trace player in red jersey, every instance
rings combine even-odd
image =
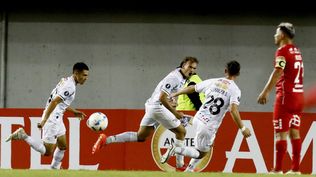
[[[280,23],[277,28],[274,36],[275,44],[279,47],[275,53],[274,68],[273,72],[271,74],[269,79],[257,100],[259,104],[267,104],[269,94],[275,85],[276,87],[276,95],[274,107],[273,121],[276,138],[276,163],[272,172],[277,173],[283,173],[282,168],[283,158],[287,150],[287,136],[290,136],[293,151],[292,156],[292,163],[291,170],[286,173],[291,174],[300,174],[300,170],[299,168],[300,162],[301,142],[299,128],[300,130],[300,121],[304,103],[303,78],[304,73],[302,56],[300,50],[293,44],[293,40],[295,33],[294,26],[290,23]]]

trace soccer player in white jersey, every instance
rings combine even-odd
[[[213,145],[216,133],[227,111],[230,110],[231,115],[236,124],[241,131],[244,137],[248,138],[251,134],[248,128],[244,126],[241,120],[238,108],[240,101],[241,91],[235,83],[234,81],[239,74],[240,68],[240,64],[236,61],[229,61],[226,66],[225,73],[226,77],[205,80],[200,83],[185,88],[171,95],[175,97],[181,94],[187,94],[192,93],[195,91],[199,93],[205,93],[206,99],[205,101],[193,118],[193,123],[197,128],[196,135],[194,140],[195,144],[195,148],[189,147],[180,147],[172,145],[167,149],[166,153],[161,156],[161,163],[167,162],[169,158],[175,154],[178,154],[191,157],[190,163],[185,171],[188,172],[193,172],[195,167],[199,160],[205,156],[209,151],[212,152]]]
[[[160,81],[149,99],[145,102],[145,114],[141,121],[140,126],[138,132],[126,132],[108,137],[104,134],[100,134],[99,138],[94,145],[92,149],[92,154],[93,154],[106,144],[128,142],[144,142],[146,138],[150,136],[154,129],[160,124],[174,133],[176,138],[175,145],[179,147],[183,146],[184,140],[186,134],[186,130],[180,121],[184,116],[183,112],[178,112],[175,108],[174,102],[170,101],[169,96],[173,93],[177,91],[182,88],[187,79],[194,73],[196,69],[198,64],[198,60],[193,57],[187,57],[181,62],[181,66],[168,74],[164,79]],[[184,165],[184,157],[180,155],[176,158],[177,160],[176,167],[181,169]]]
[[[33,149],[41,153],[42,155],[49,156],[53,154],[53,159],[51,165],[51,169],[59,169],[64,155],[65,150],[67,149],[66,135],[66,130],[63,121],[63,115],[66,110],[74,113],[75,116],[82,119],[86,116],[83,112],[72,108],[70,106],[75,97],[76,87],[77,84],[83,85],[88,78],[89,70],[88,66],[85,63],[79,62],[73,65],[73,75],[62,79],[52,91],[47,101],[45,109],[44,109],[41,122],[38,124],[38,128],[42,129],[42,141],[36,140],[26,134],[23,128],[18,129],[8,137],[6,141],[15,140],[23,140],[27,142]],[[57,149],[53,150],[57,142]]]

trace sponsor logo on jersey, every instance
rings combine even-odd
[[[69,96],[69,92],[67,91],[65,91],[64,94],[65,96]]]

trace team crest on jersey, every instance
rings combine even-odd
[[[65,96],[69,96],[69,92],[67,91],[65,91],[64,94]]]
[[[161,170],[166,171],[176,171],[176,163],[175,156],[172,156],[166,163],[162,164],[160,163],[160,159],[162,155],[166,152],[168,146],[175,142],[175,135],[169,130],[160,125],[159,125],[155,131],[152,138],[151,145],[151,150],[153,158],[156,164]],[[184,143],[185,146],[194,147],[194,141],[195,131],[196,133],[195,127],[189,124],[186,128],[187,133],[186,136]],[[197,172],[201,171],[206,168],[210,161],[211,157],[211,153],[209,152],[206,156],[199,161],[196,167]],[[189,164],[190,159],[189,157],[185,157],[185,164]]]
[[[167,84],[164,86],[168,89],[172,86],[169,84]]]

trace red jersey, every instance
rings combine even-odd
[[[277,81],[276,88],[276,93],[279,95],[284,96],[288,95],[289,96],[293,96],[299,94],[303,94],[303,77],[304,73],[303,62],[300,50],[292,44],[289,44],[282,47],[281,47],[276,51],[275,56],[274,67],[283,69],[283,73],[279,80]]]

